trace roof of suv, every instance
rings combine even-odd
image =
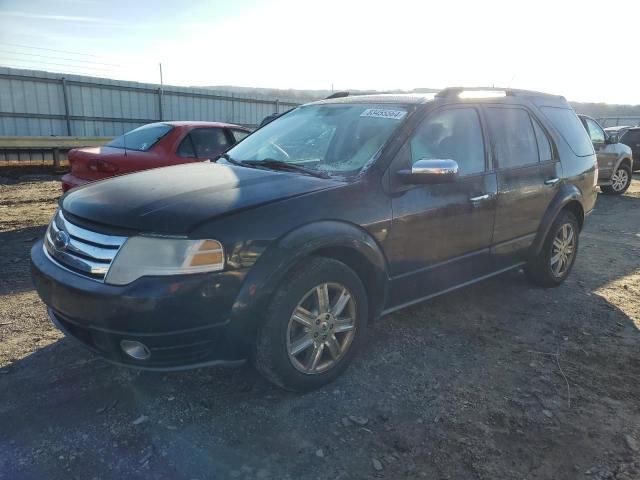
[[[489,100],[495,101],[505,97],[525,97],[556,101],[566,102],[565,97],[535,91],[505,88],[486,87],[449,87],[435,93],[380,94],[366,95],[343,96],[336,98],[329,98],[311,103],[314,104],[342,104],[365,103],[373,103],[382,104],[386,103],[423,104],[437,99],[452,98],[460,98],[460,94],[469,92],[466,99]],[[473,96],[475,92],[478,96]]]
[[[326,99],[310,103],[313,104],[329,104],[340,103],[344,104],[363,103],[375,103],[380,104],[389,103],[420,104],[425,103],[434,99],[435,94],[431,93],[417,94],[419,93],[411,93],[407,94],[377,94],[357,95]]]

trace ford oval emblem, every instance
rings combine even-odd
[[[54,235],[53,239],[54,247],[58,250],[65,250],[69,244],[70,238],[66,231],[60,230]]]

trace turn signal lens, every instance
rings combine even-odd
[[[223,248],[219,241],[212,240],[204,240],[196,252],[192,254],[191,260],[189,264],[190,266],[195,267],[209,265],[218,265],[223,263]]]

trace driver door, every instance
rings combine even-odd
[[[618,158],[616,145],[608,144],[606,140],[607,137],[605,132],[595,120],[587,117],[581,117],[582,120],[592,141],[597,158],[598,164],[599,177],[603,179],[609,179],[613,173],[617,159]]]
[[[495,174],[489,167],[489,153],[479,111],[471,106],[443,108],[429,115],[419,126],[400,151],[392,163],[390,172],[391,178],[393,216],[389,240],[389,258],[392,277],[387,307],[394,308],[419,300],[492,272],[490,251],[496,206],[497,183]],[[448,183],[424,185],[403,185],[395,174],[400,170],[408,168],[419,159],[454,159],[459,165],[458,179]]]

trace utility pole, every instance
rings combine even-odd
[[[158,91],[159,109],[159,120],[162,121],[163,119],[163,79],[162,64],[163,63],[159,62],[160,85],[160,87]]]

